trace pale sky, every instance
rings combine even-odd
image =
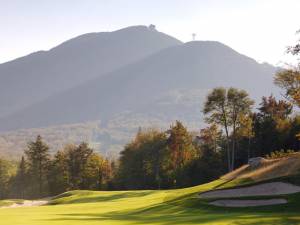
[[[284,53],[286,46],[294,44],[297,39],[295,32],[300,29],[300,0],[194,0],[61,0],[0,0],[0,63],[40,50],[47,50],[73,37],[90,32],[111,31],[133,25],[144,25],[155,24],[158,30],[173,36],[185,42],[192,40],[192,33],[197,33],[196,40],[214,40],[222,42],[236,50],[261,62],[268,62],[278,66],[280,62],[287,60]]]

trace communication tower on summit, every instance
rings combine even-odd
[[[192,33],[192,41],[195,41],[196,37],[196,33]]]
[[[156,31],[156,26],[152,24],[150,24],[148,28],[150,29],[148,30],[155,31]]]

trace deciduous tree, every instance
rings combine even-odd
[[[228,90],[224,88],[216,88],[211,91],[207,97],[204,107],[203,111],[206,116],[206,121],[209,123],[215,123],[223,127],[225,131],[226,136],[227,150],[228,170],[231,171],[234,169],[235,157],[236,133],[237,127],[239,126],[239,122],[238,117],[242,114],[248,113],[254,103],[248,96],[246,91],[233,88],[229,88]],[[232,145],[230,146],[230,140]],[[230,135],[230,130],[232,132]]]

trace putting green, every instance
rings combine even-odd
[[[218,180],[207,184],[190,188],[164,191],[118,191],[114,192],[76,191],[65,193],[51,202],[52,205],[32,207],[14,208],[4,208],[0,209],[0,225],[91,225],[95,224],[99,225],[103,224],[107,225],[146,224],[176,225],[177,224],[274,224],[300,224],[300,194],[296,194],[285,196],[289,200],[289,204],[266,207],[243,208],[239,209],[210,206],[207,201],[198,197],[199,192],[206,191],[218,186],[224,181]]]

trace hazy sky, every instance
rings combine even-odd
[[[300,0],[188,0],[57,0],[0,0],[0,63],[40,50],[47,50],[68,39],[81,34],[90,32],[111,31],[133,25],[144,25],[155,24],[158,30],[169,34],[185,42],[192,40],[192,33],[197,33],[196,40],[215,40],[225,43],[236,50],[257,60],[276,64],[285,59],[284,52],[286,46],[294,43],[297,37],[295,33],[300,27]]]

